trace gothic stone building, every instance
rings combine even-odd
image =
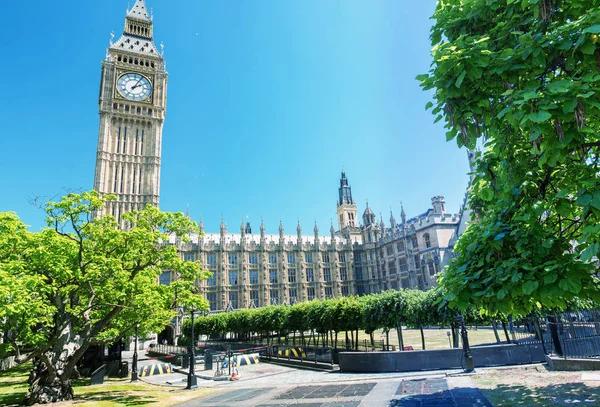
[[[240,233],[230,234],[222,221],[219,234],[205,233],[191,237],[191,242],[184,244],[174,240],[186,259],[200,261],[204,268],[214,272],[208,280],[199,283],[200,290],[214,311],[279,304],[290,304],[300,301],[378,292],[385,289],[414,288],[426,290],[436,284],[436,275],[449,260],[451,243],[455,238],[459,221],[459,215],[446,214],[444,197],[432,197],[432,208],[418,216],[408,219],[402,209],[400,224],[391,214],[388,226],[378,220],[368,204],[360,220],[357,215],[358,210],[346,175],[342,172],[337,203],[337,232],[332,224],[328,234],[321,235],[316,225],[310,234],[303,234],[301,226],[297,225],[295,235],[286,235],[281,223],[278,235],[267,235],[263,224],[258,234],[253,234],[249,224],[241,224]],[[94,188],[102,194],[116,194],[117,200],[108,202],[103,214],[111,214],[125,227],[121,219],[122,213],[141,208],[148,203],[158,206],[159,202],[162,135],[166,109],[167,72],[162,52],[156,48],[153,35],[153,21],[144,0],[136,0],[132,9],[127,11],[124,31],[116,42],[111,41],[102,65],[99,106],[100,120]],[[167,284],[175,277],[166,271],[160,278],[160,283]]]
[[[400,224],[391,213],[389,227],[385,225],[382,218],[378,223],[372,210],[367,204],[361,223],[357,222],[357,209],[346,175],[342,173],[337,204],[338,220],[338,232],[332,225],[327,235],[321,235],[316,224],[310,235],[304,235],[301,226],[297,225],[295,235],[286,235],[281,222],[278,235],[267,235],[263,223],[258,234],[253,234],[249,223],[241,224],[239,233],[230,234],[222,220],[219,234],[206,233],[192,236],[190,242],[182,243],[174,239],[171,243],[179,245],[185,259],[200,261],[203,267],[213,273],[208,280],[199,283],[200,291],[209,302],[211,311],[265,306],[272,304],[292,304],[296,302],[373,293],[388,289],[409,288],[428,289],[436,284],[436,275],[445,265],[450,257],[450,245],[455,236],[460,216],[446,213],[444,197],[432,197],[433,208],[409,220],[402,209]],[[161,277],[161,282],[166,285],[174,277],[166,271]],[[204,232],[202,221],[199,228]]]

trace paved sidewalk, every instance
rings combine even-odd
[[[347,380],[343,382],[326,382],[310,384],[271,384],[266,387],[263,383],[250,387],[248,383],[236,383],[241,386],[222,386],[215,388],[215,393],[178,405],[178,407],[245,407],[249,406],[264,407],[282,407],[286,406],[309,407],[419,407],[431,406],[444,407],[492,407],[468,376],[454,377],[440,375],[436,377],[420,378],[416,379],[410,377],[402,378],[396,377],[377,380]]]

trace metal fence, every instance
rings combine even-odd
[[[544,348],[545,353],[560,356],[566,358],[600,358],[600,313],[596,310],[573,312],[549,316],[542,318],[528,318],[520,320],[508,326],[508,331],[513,343],[519,344],[541,343]]]

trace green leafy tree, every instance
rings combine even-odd
[[[483,152],[477,154],[469,203],[477,219],[460,238],[455,250],[457,255],[442,279],[449,305],[465,309],[472,306],[491,315],[502,314],[525,315],[537,307],[562,308],[575,297],[599,300],[599,285],[592,260],[598,256],[600,247],[600,184],[598,163],[600,148],[599,126],[600,52],[598,41],[600,30],[600,3],[596,0],[567,1],[545,0],[439,0],[434,16],[435,22],[431,32],[433,63],[429,73],[418,77],[424,89],[433,89],[435,101],[428,104],[438,120],[445,119],[448,140],[456,139],[459,146],[474,149],[478,142],[484,145]]]
[[[161,331],[174,315],[176,304],[194,305],[199,308],[206,307],[205,301],[194,293],[196,280],[206,277],[198,263],[183,261],[173,245],[166,244],[171,234],[186,239],[187,234],[196,230],[195,225],[182,214],[161,212],[150,206],[143,210],[125,214],[124,219],[132,225],[129,231],[120,230],[114,218],[107,216],[91,220],[93,213],[102,208],[103,202],[96,192],[70,193],[58,202],[49,202],[46,206],[48,228],[38,233],[30,233],[14,213],[0,213],[0,331],[11,331],[1,348],[2,354],[15,353],[20,363],[33,359],[34,365],[30,378],[30,387],[25,399],[26,405],[72,399],[73,395],[71,380],[77,364],[90,345],[110,343],[132,334],[136,323],[140,323],[140,334]],[[174,272],[178,277],[170,286],[158,285],[158,277],[165,269]]]

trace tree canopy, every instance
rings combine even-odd
[[[128,231],[121,230],[112,215],[93,219],[94,213],[104,205],[96,192],[85,192],[80,194],[70,193],[57,202],[47,202],[46,207],[48,228],[40,232],[30,232],[14,213],[0,213],[0,332],[6,333],[0,354],[16,354],[19,362],[34,359],[33,379],[26,403],[49,402],[72,398],[71,378],[77,364],[90,345],[114,342],[133,333],[135,325],[139,322],[141,334],[161,331],[175,314],[177,305],[194,305],[199,308],[206,308],[205,300],[194,294],[196,280],[207,277],[198,263],[183,261],[174,245],[168,244],[171,234],[186,239],[190,232],[197,231],[194,223],[180,213],[165,213],[151,206],[122,215],[131,227]],[[169,286],[158,284],[159,274],[171,270],[177,277]]]
[[[566,1],[546,0],[438,0],[431,36],[433,62],[429,73],[417,77],[424,89],[434,91],[434,100],[427,105],[437,117],[436,121],[445,119],[447,140],[456,140],[458,146],[474,150],[477,145],[484,147],[475,156],[474,177],[469,194],[469,205],[477,219],[460,238],[455,249],[456,255],[442,279],[450,305],[465,309],[471,305],[485,312],[524,315],[535,309],[564,307],[576,298],[599,300],[599,285],[595,273],[600,244],[600,184],[598,163],[600,146],[599,127],[600,50],[598,44],[600,29],[600,2],[596,0]]]

